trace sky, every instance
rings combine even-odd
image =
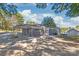
[[[33,2],[33,4],[31,3],[26,4],[18,3],[20,4],[15,4],[17,5],[17,9],[19,12],[20,13],[23,15],[25,22],[24,22],[25,24],[27,20],[35,21],[35,22],[40,24],[43,20],[43,18],[48,16],[53,18],[54,20],[54,21],[58,27],[76,27],[74,26],[79,25],[79,19],[78,21],[79,17],[79,16],[75,17],[69,18],[66,16],[65,15],[65,11],[62,11],[64,12],[57,14],[53,12],[55,11],[51,10],[52,5],[51,4],[47,4],[47,7],[43,9],[37,8]]]

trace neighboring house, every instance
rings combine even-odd
[[[79,35],[79,31],[75,29],[71,29],[66,32],[67,36],[78,36]]]

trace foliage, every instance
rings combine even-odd
[[[64,11],[66,11],[66,14],[65,15],[70,17],[74,17],[79,16],[79,3],[53,3],[50,5],[52,5],[51,9],[56,13],[60,13]],[[43,8],[43,5],[47,6],[47,5],[42,3],[42,7],[41,4],[38,4],[35,6],[38,8],[41,7],[39,8]],[[38,5],[40,6],[38,7],[37,7]]]
[[[16,6],[12,4],[0,3],[0,10],[1,10],[5,13],[4,16],[5,15],[8,16],[6,15],[11,16],[12,14],[16,14],[17,12],[17,8],[16,10],[17,7]],[[0,15],[4,15],[2,13],[0,11]]]
[[[63,27],[61,28],[61,32],[65,32],[70,28]]]
[[[4,20],[3,23],[3,28],[4,30],[8,30],[11,29],[10,26],[11,24],[9,20]]]
[[[38,8],[46,8],[47,6],[47,4],[45,3],[37,3],[36,6]]]
[[[45,17],[43,21],[42,22],[42,23],[44,26],[53,28],[57,26],[56,25],[54,22],[53,18],[49,17]]]
[[[13,25],[14,22],[17,21],[18,24],[23,24],[24,19],[23,18],[21,14],[17,11],[17,6],[16,6],[13,4],[1,3],[0,4],[0,27],[3,29],[7,29],[5,30],[10,29],[12,29]],[[11,19],[13,16],[14,14],[16,17],[16,19],[14,18],[12,18],[16,20],[12,20]]]
[[[0,3],[0,21],[1,23],[0,24],[2,28],[7,28],[7,24],[10,24],[8,22],[8,20],[5,20],[11,17],[12,15],[17,13],[16,7],[17,8],[16,6],[12,4]],[[8,25],[8,26],[9,26],[9,25]]]
[[[23,24],[24,22],[23,16],[19,13],[16,14],[18,24]]]
[[[79,30],[79,25],[77,25],[76,28],[77,29]]]
[[[33,25],[37,24],[32,20],[27,20],[26,24]]]

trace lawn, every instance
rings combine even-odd
[[[63,40],[74,41],[79,42],[79,36],[65,36],[61,35],[61,38],[65,39]]]

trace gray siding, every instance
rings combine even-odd
[[[28,37],[38,37],[42,35],[43,33],[41,30],[37,29],[22,29],[23,36],[24,35]],[[42,32],[42,33],[41,34],[41,32]]]
[[[67,35],[70,36],[75,36],[79,35],[79,31],[73,30],[71,30],[67,32]]]

